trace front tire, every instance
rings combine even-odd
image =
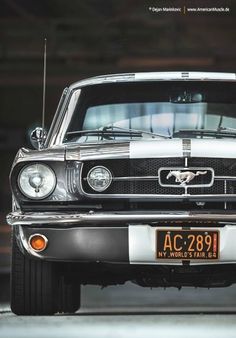
[[[13,232],[12,249],[11,294],[11,308],[14,313],[18,315],[51,315],[60,312],[75,312],[80,307],[80,286],[72,282],[68,283],[65,282],[66,278],[60,268],[60,264],[52,262],[31,259],[28,255],[24,255],[19,248],[14,234]]]

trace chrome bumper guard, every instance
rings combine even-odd
[[[236,222],[236,213],[202,213],[186,211],[180,212],[171,211],[167,212],[148,212],[144,213],[138,212],[94,212],[92,211],[87,213],[54,213],[50,212],[32,213],[13,212],[7,215],[7,220],[8,224],[13,226],[18,225],[32,226],[39,225],[58,225],[62,224],[67,225],[71,225],[76,224],[80,225],[89,224],[104,224],[125,223],[129,224],[146,222],[145,223],[165,221],[199,221],[232,222]]]

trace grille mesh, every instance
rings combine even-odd
[[[159,167],[170,167],[171,170],[174,167],[184,167],[185,162],[185,158],[155,158],[151,159],[122,159],[91,161],[85,161],[82,172],[82,179],[83,189],[86,193],[93,194],[97,194],[87,183],[83,178],[86,178],[89,170],[95,166],[101,165],[107,167],[111,172],[114,177],[147,176],[157,176]],[[184,189],[172,187],[163,187],[159,185],[158,180],[154,180],[150,181],[113,181],[109,188],[101,194],[121,194],[125,195],[130,194],[142,194],[147,195],[151,194],[172,195],[181,195],[184,193]],[[188,158],[188,167],[208,167],[213,168],[215,172],[215,176],[236,176],[236,161],[233,159],[211,158]],[[192,195],[219,194],[224,194],[225,190],[224,181],[218,181],[216,179],[212,187],[205,187],[188,189],[188,194]],[[226,192],[233,195],[236,191],[236,182],[228,181]]]

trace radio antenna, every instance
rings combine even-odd
[[[42,108],[42,128],[44,131],[45,123],[45,106],[46,88],[46,70],[47,52],[47,40],[45,37],[44,42],[44,53],[43,70],[43,87]]]

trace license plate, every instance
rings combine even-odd
[[[157,252],[157,259],[161,259],[163,260],[167,259],[172,260],[176,259],[181,260],[215,260],[219,259],[219,232],[210,230],[205,231],[201,230],[172,230],[157,230],[156,236],[157,244],[156,248]]]

